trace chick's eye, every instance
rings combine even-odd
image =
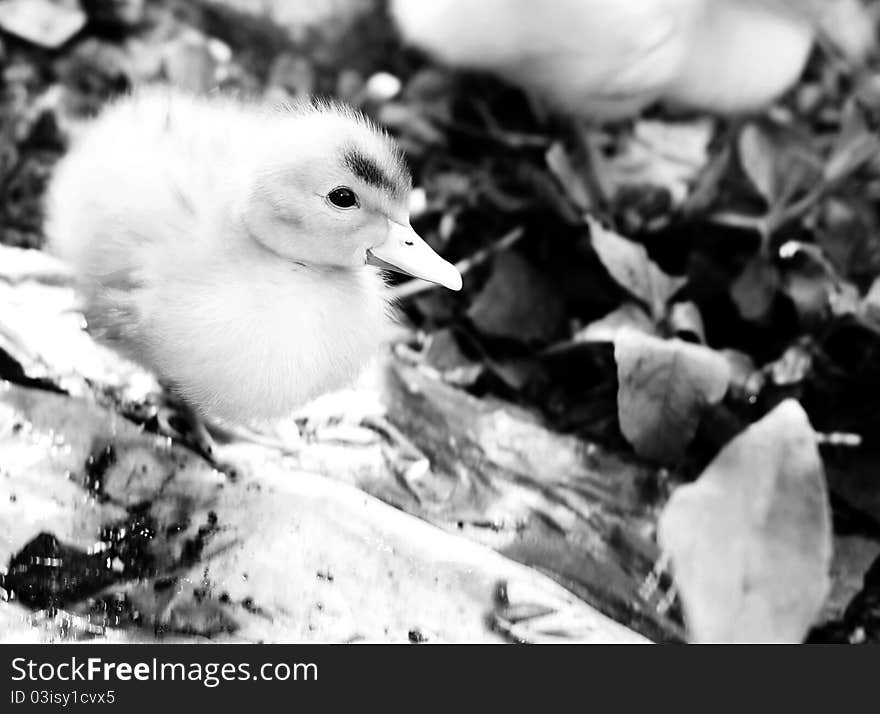
[[[337,208],[346,209],[355,207],[359,205],[357,195],[350,189],[346,187],[339,187],[331,191],[327,196],[328,201]]]

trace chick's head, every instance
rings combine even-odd
[[[238,217],[250,238],[283,259],[306,266],[353,269],[369,263],[435,282],[458,291],[462,282],[457,270],[433,251],[410,226],[408,203],[413,182],[402,153],[393,140],[356,112],[333,104],[306,110],[287,126],[284,136],[276,138],[254,166]]]

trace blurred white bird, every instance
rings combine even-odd
[[[602,118],[626,117],[659,100],[686,107],[725,113],[750,112],[772,101],[792,85],[800,75],[816,37],[823,32],[851,59],[860,59],[874,43],[874,25],[859,0],[547,0],[537,3],[532,0],[434,0],[391,0],[391,12],[405,38],[448,64],[493,72],[543,95],[559,108],[580,115]]]
[[[352,380],[381,344],[388,324],[389,306],[384,280],[367,260],[460,290],[461,278],[455,267],[438,256],[410,227],[407,204],[411,180],[397,145],[360,115],[340,105],[300,106],[281,111],[251,106],[226,98],[197,98],[156,87],[114,103],[94,121],[58,167],[49,189],[47,232],[50,249],[73,266],[83,280],[90,329],[135,360],[152,369],[201,414],[240,423],[289,415],[301,403]]]

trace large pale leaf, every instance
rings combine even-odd
[[[668,553],[685,612],[690,638],[694,642],[800,642],[818,615],[830,587],[831,533],[830,512],[824,475],[813,431],[802,408],[795,400],[787,400],[728,444],[694,484],[680,487],[671,498],[660,518],[658,536],[662,547]]]

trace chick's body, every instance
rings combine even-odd
[[[333,237],[308,235],[303,257],[283,255],[286,245],[252,235],[281,220],[293,243],[325,203],[310,203],[312,190],[297,185],[301,175],[319,174],[315,180],[333,186],[334,156],[321,156],[339,143],[339,135],[366,152],[393,152],[389,140],[359,118],[332,108],[272,112],[223,99],[199,99],[156,89],[119,102],[98,117],[60,165],[49,190],[47,231],[51,250],[71,264],[81,277],[90,329],[161,376],[192,405],[204,413],[240,421],[283,416],[307,400],[350,381],[375,352],[387,332],[388,304],[383,278],[354,250],[343,246],[339,262],[320,254],[322,242]],[[308,261],[309,241],[314,242],[317,261]],[[346,217],[328,213],[326,220],[341,221]],[[263,183],[278,182],[279,192]],[[282,230],[277,240],[289,239]]]

